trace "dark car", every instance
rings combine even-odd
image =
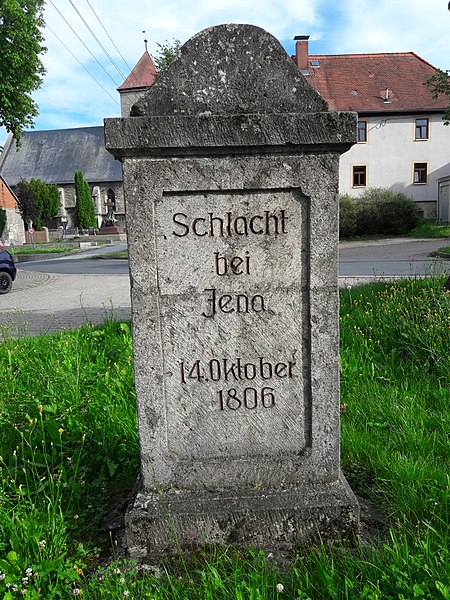
[[[16,267],[12,257],[9,253],[4,247],[0,246],[0,294],[3,294],[7,293],[11,290],[12,284],[16,277]]]

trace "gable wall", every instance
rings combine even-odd
[[[10,190],[1,177],[0,178],[0,208],[13,209],[17,208],[17,204],[16,200]]]

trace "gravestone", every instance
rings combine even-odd
[[[359,519],[358,504],[340,470],[338,287],[337,283],[339,155],[356,141],[356,114],[328,112],[326,103],[305,80],[276,39],[260,28],[246,25],[222,25],[201,32],[186,43],[177,59],[133,108],[130,117],[105,120],[107,149],[123,161],[132,295],[133,339],[141,457],[141,474],[138,492],[126,515],[126,537],[130,556],[143,557],[211,543],[240,544],[262,548],[293,545],[307,540],[318,532],[326,538],[354,533]]]

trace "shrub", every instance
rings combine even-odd
[[[384,234],[389,235],[403,235],[415,227],[421,221],[414,202],[402,193],[383,188],[369,188],[357,198],[351,198],[348,194],[340,197],[340,238],[362,235]]]
[[[356,202],[347,194],[343,194],[339,200],[339,236],[345,238],[355,236],[357,231],[356,214]]]

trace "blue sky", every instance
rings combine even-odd
[[[37,130],[100,125],[104,117],[119,116],[118,87],[144,51],[144,37],[148,38],[148,49],[152,55],[156,52],[156,43],[176,38],[183,42],[207,26],[223,23],[250,23],[262,27],[277,37],[291,55],[294,51],[293,36],[300,34],[310,34],[310,53],[319,54],[413,51],[440,69],[450,69],[450,13],[447,8],[448,0],[380,0],[376,2],[363,0],[342,0],[335,2],[315,0],[198,0],[194,3],[180,0],[77,0],[46,0],[45,19],[49,27],[44,30],[48,51],[42,58],[47,71],[42,88],[33,95],[41,112],[35,123]],[[119,68],[120,73],[113,66],[78,14],[79,12]],[[0,145],[4,143],[7,133],[0,128]]]

